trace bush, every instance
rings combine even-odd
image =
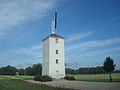
[[[40,75],[36,75],[34,78],[35,81],[39,81],[43,82],[52,81],[52,78],[46,75],[42,76]]]
[[[74,80],[76,79],[72,76],[67,76],[65,77],[64,78],[64,79],[69,80]]]

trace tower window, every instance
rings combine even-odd
[[[56,64],[58,64],[58,59],[56,59]]]
[[[56,70],[56,72],[59,72],[59,70]]]
[[[56,50],[56,54],[58,54],[58,50]]]
[[[56,37],[56,43],[58,43],[58,39]]]

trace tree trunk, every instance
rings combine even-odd
[[[112,82],[111,72],[109,72],[110,82]]]

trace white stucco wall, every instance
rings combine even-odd
[[[43,57],[42,70],[42,75],[49,75],[49,39],[45,39],[47,40],[44,40],[43,45]]]
[[[64,39],[60,38],[58,38],[58,43],[56,43],[56,38],[54,37],[50,37],[46,39],[43,41],[43,64],[42,75],[48,75],[52,77],[53,78],[59,79],[65,77],[65,70],[64,55]],[[58,64],[56,64],[56,59],[58,59]],[[58,50],[58,54],[56,54],[56,50]]]

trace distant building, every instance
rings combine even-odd
[[[54,22],[53,20],[52,23],[52,34],[51,34],[45,38],[43,40],[43,56],[42,71],[42,75],[47,75],[52,77],[53,78],[57,79],[64,78],[65,76],[65,70],[64,55],[64,37],[57,35],[55,31],[56,31],[56,17]],[[57,15],[56,13],[55,15]]]

